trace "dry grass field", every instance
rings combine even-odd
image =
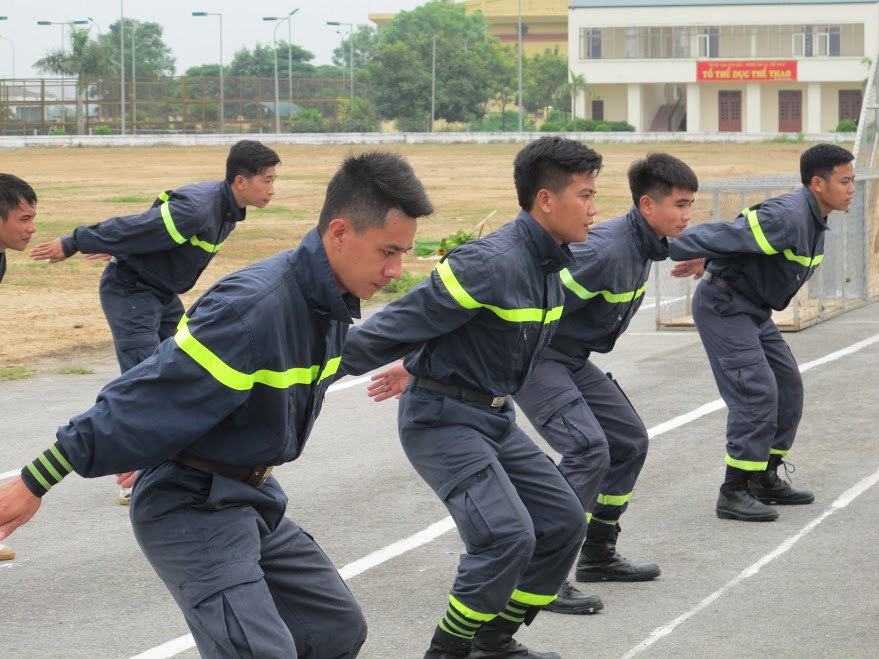
[[[32,245],[69,233],[75,226],[93,223],[112,216],[134,214],[145,210],[160,191],[193,182],[222,179],[227,147],[150,147],[142,148],[39,148],[3,150],[3,169],[31,182],[39,197],[36,235]],[[0,367],[75,367],[93,354],[111,354],[110,336],[100,306],[97,289],[103,262],[90,262],[79,255],[57,265],[33,262],[23,253],[7,251],[8,269],[0,291]],[[419,226],[419,236],[437,240],[460,229],[469,231],[494,211],[486,229],[496,228],[516,215],[517,205],[512,180],[512,160],[522,144],[395,145],[390,148],[406,156],[425,185],[438,212]],[[374,147],[349,146],[273,145],[281,157],[274,201],[264,210],[249,210],[247,220],[237,229],[202,276],[196,287],[184,296],[184,305],[190,303],[218,278],[266,256],[294,246],[315,223],[322,203],[325,185],[345,155]],[[604,156],[605,167],[599,178],[598,221],[620,214],[631,204],[624,174],[630,162],[650,151],[667,151],[685,160],[693,167],[701,181],[797,172],[799,153],[809,145],[790,143],[729,144],[672,143],[644,145],[602,144],[596,147]],[[413,274],[426,274],[435,263],[408,256],[403,268]]]

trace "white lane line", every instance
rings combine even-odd
[[[12,477],[19,474],[21,470],[20,469],[6,472],[0,472],[0,480],[4,480]]]
[[[758,574],[760,570],[772,561],[785,553],[832,514],[846,507],[859,496],[879,482],[879,470],[861,480],[835,500],[828,509],[801,529],[799,532],[785,540],[773,550],[745,569],[737,576],[722,587],[702,600],[693,608],[666,624],[653,630],[646,639],[631,649],[622,658],[629,659],[639,654],[661,639],[670,634],[679,626],[695,615],[709,606],[727,592],[749,578]]]

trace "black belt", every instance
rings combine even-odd
[[[244,482],[255,487],[261,487],[270,475],[273,467],[269,465],[261,465],[254,467],[239,467],[215,462],[196,457],[183,450],[171,458],[172,462],[187,466],[203,472],[212,473]]]
[[[506,402],[506,396],[494,396],[491,394],[463,387],[413,375],[410,377],[411,387],[437,392],[461,400],[487,406],[495,409],[503,407]]]
[[[732,293],[738,294],[739,293],[735,287],[726,280],[711,272],[706,270],[703,277],[706,282],[707,283]]]

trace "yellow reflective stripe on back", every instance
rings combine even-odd
[[[757,211],[746,208],[740,213],[747,218],[754,237],[761,249],[768,255],[773,255],[779,253],[771,245],[766,238],[760,226]]]
[[[309,384],[321,381],[337,372],[342,357],[330,359],[322,372],[320,365],[292,368],[285,371],[276,371],[262,369],[250,374],[239,371],[229,366],[193,336],[189,332],[187,324],[189,319],[184,316],[179,325],[174,339],[178,346],[220,383],[232,389],[243,391],[251,389],[256,383],[279,389],[285,389],[296,384]]]
[[[740,213],[747,218],[751,229],[758,244],[767,255],[773,255],[779,253],[770,244],[766,238],[759,224],[756,210],[751,210],[747,208]],[[782,254],[789,260],[800,264],[806,267],[811,267],[816,266],[823,261],[824,254],[817,255],[811,258],[797,255],[790,249],[785,249]]]
[[[484,308],[494,313],[502,319],[511,322],[538,322],[546,324],[556,321],[562,316],[563,305],[546,310],[535,308],[513,309],[503,309],[492,305],[482,304],[469,295],[457,279],[452,271],[448,261],[443,261],[436,266],[436,271],[452,297],[463,307],[469,309],[475,309]]]
[[[540,595],[517,590],[512,591],[511,600],[524,604],[535,606],[543,606],[555,600],[558,594],[546,595]]]
[[[452,607],[471,620],[484,621],[488,621],[494,619],[498,615],[493,613],[486,613],[478,612],[468,607],[462,603],[456,598],[453,595],[449,594],[449,599]]]
[[[621,506],[630,501],[632,497],[632,492],[624,495],[608,495],[599,493],[597,499],[597,503],[612,506]]]
[[[187,240],[177,229],[171,214],[168,193],[163,191],[158,197],[164,202],[160,207],[161,213],[166,229],[173,240],[179,244],[184,244]],[[192,236],[188,241],[193,245],[200,248],[209,253],[216,253],[224,243],[214,244],[200,240],[197,236]]]
[[[582,299],[587,300],[600,295],[609,303],[614,304],[627,303],[644,294],[647,286],[647,281],[638,290],[621,293],[615,293],[605,290],[595,292],[591,292],[581,285],[574,279],[569,270],[566,268],[559,273],[563,284],[570,290]]]
[[[726,464],[733,467],[746,471],[765,471],[768,465],[768,461],[761,461],[763,462],[741,460],[735,459],[728,455],[724,457]]]

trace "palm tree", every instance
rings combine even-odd
[[[33,65],[43,73],[76,77],[76,110],[77,134],[85,133],[85,117],[83,109],[86,81],[104,78],[116,72],[116,63],[111,60],[109,51],[96,41],[89,40],[89,30],[71,29],[70,41],[71,45],[70,52],[51,51]]]
[[[571,70],[569,70],[569,80],[562,86],[561,93],[565,95],[569,95],[571,100],[571,109],[574,129],[577,130],[576,115],[576,101],[577,97],[581,92],[593,99],[598,98],[598,94],[588,83],[584,75],[580,74],[576,74]],[[585,103],[584,105],[584,113],[585,111]]]

